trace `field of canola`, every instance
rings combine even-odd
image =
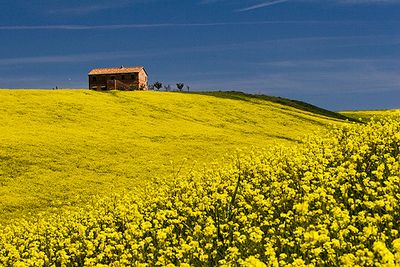
[[[343,111],[339,113],[362,122],[366,122],[373,118],[376,119],[390,118],[395,119],[400,119],[400,109],[396,109],[392,110],[369,110],[349,111]]]
[[[304,136],[314,132],[325,131],[328,125],[344,123],[309,105],[299,110],[299,103],[277,98],[258,97],[237,93],[226,93],[220,92],[204,94],[153,92],[95,92],[87,90],[0,90],[0,223],[38,212],[67,207],[75,207],[91,201],[94,195],[105,196],[126,191],[141,199],[159,191],[149,185],[149,180],[174,176],[182,166],[180,174],[188,173],[192,169],[202,169],[206,165],[221,160],[225,154],[230,154],[238,148],[267,147],[278,144],[294,145],[303,142]]]
[[[400,121],[389,120],[364,124],[351,124],[334,128],[327,137],[310,137],[303,146],[262,150],[247,151],[227,159],[225,165],[217,165],[207,171],[195,172],[185,177],[155,181],[158,193],[156,198],[139,201],[128,194],[105,198],[79,211],[53,215],[46,215],[34,222],[21,220],[0,230],[0,262],[6,266],[210,266],[392,266],[400,265]]]

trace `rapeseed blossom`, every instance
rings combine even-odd
[[[330,137],[309,139],[303,147],[295,149],[276,148],[266,151],[253,151],[231,160],[230,165],[192,174],[185,179],[176,179],[165,182],[154,199],[140,201],[129,195],[124,195],[101,199],[81,211],[73,211],[59,215],[44,214],[32,222],[21,220],[0,229],[0,264],[6,266],[184,266],[368,266],[400,266],[400,134],[400,122],[388,120],[372,122],[366,125],[351,125],[331,130]]]

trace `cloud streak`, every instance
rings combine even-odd
[[[339,4],[357,5],[358,4],[399,4],[400,0],[329,0],[325,2],[335,2]],[[250,6],[246,7],[236,10],[236,12],[243,12],[250,11],[275,5],[288,2],[295,2],[294,0],[269,0],[271,1],[264,2]],[[297,2],[313,2],[318,3],[321,1],[317,0],[299,0]]]
[[[240,9],[237,10],[237,12],[242,12],[249,11],[261,8],[263,8],[279,4],[284,3],[290,1],[288,0],[274,0],[272,1],[265,2],[258,4],[254,5]]]
[[[343,20],[339,21],[319,20],[281,20],[283,21],[275,20],[267,20],[263,21],[254,21],[232,22],[221,22],[199,23],[167,23],[145,24],[122,24],[100,25],[80,25],[76,24],[54,25],[0,25],[0,31],[4,31],[45,30],[66,30],[73,31],[96,30],[113,30],[136,29],[167,28],[180,27],[208,27],[231,26],[253,26],[262,25],[285,24],[352,24],[356,23],[360,24],[369,23],[400,23],[400,20],[384,21],[358,20]]]
[[[308,60],[277,62],[273,62],[263,66],[258,65],[258,71],[249,73],[244,80],[237,75],[230,75],[227,77],[237,77],[226,79],[227,75],[222,75],[219,77],[207,76],[206,83],[204,80],[204,75],[196,79],[191,79],[191,84],[196,88],[200,88],[204,90],[218,89],[225,90],[238,90],[249,89],[257,91],[260,90],[268,90],[269,94],[278,95],[309,94],[318,95],[336,93],[364,93],[369,92],[371,93],[398,90],[400,83],[400,78],[397,71],[400,66],[397,61],[389,59],[373,59],[355,58],[351,59],[344,58],[332,60]],[[389,71],[384,69],[389,66],[393,69]],[[288,64],[294,68],[287,68]]]
[[[133,4],[144,3],[147,1],[145,0],[123,0],[105,1],[97,0],[95,4],[82,4],[77,1],[79,4],[69,3],[68,6],[61,7],[50,9],[49,8],[48,13],[53,14],[59,14],[80,15],[86,15],[92,13],[114,9],[119,9],[133,5]],[[151,0],[147,0],[148,3]],[[85,1],[80,1],[83,2]]]
[[[346,4],[389,4],[400,3],[400,0],[335,0],[339,3]]]
[[[72,24],[60,25],[6,25],[0,26],[0,30],[6,31],[7,30],[11,31],[12,30],[108,30],[131,29],[156,28],[183,27],[201,27],[224,26],[237,26],[256,25],[279,24],[297,24],[301,23],[310,24],[315,24],[324,23],[323,21],[303,20],[289,20],[287,21],[255,21],[233,22],[221,22],[199,23],[169,23],[147,24],[123,24],[101,25],[76,25]],[[335,22],[325,22],[328,23],[337,23]],[[343,23],[342,21],[338,21],[338,23]]]
[[[278,47],[283,49],[287,49],[301,45],[310,44],[316,44],[323,45],[329,43],[329,45],[341,45],[345,44],[356,45],[360,47],[364,45],[377,45],[377,41],[381,45],[398,45],[400,42],[400,36],[383,35],[379,36],[374,35],[370,36],[327,36],[311,37],[283,38],[260,41],[252,41],[237,43],[229,43],[200,46],[184,47],[178,47],[166,48],[162,50],[156,49],[151,49],[136,51],[118,51],[95,53],[76,54],[66,55],[55,55],[8,58],[0,58],[0,66],[4,66],[30,64],[68,63],[87,62],[104,62],[105,60],[116,59],[149,58],[168,56],[173,54],[214,53],[218,52],[225,53],[230,51],[257,50],[269,50]],[[286,62],[279,62],[279,65],[290,67],[291,64]],[[387,41],[382,41],[384,39]]]
[[[105,10],[112,9],[120,8],[122,6],[118,5],[114,5],[110,4],[104,5],[97,4],[99,5],[81,6],[75,7],[71,7],[59,9],[53,9],[48,12],[51,14],[56,14],[63,13],[79,15],[85,15],[91,13]]]

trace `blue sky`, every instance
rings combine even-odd
[[[279,96],[302,100],[333,110],[400,108],[400,0],[172,0],[117,0],[111,1],[19,0],[0,2],[2,13],[0,20],[0,88],[87,88],[87,72],[94,67],[144,65],[150,74],[150,80],[174,85],[178,82],[189,84],[193,90],[235,90]]]

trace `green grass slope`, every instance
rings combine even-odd
[[[181,166],[181,173],[219,161],[225,154],[233,152],[237,149],[247,149],[253,147],[263,148],[278,144],[300,144],[305,136],[315,132],[324,132],[327,125],[344,122],[339,117],[321,113],[309,106],[305,109],[285,102],[273,101],[267,97],[254,97],[237,93],[196,94],[155,92],[112,92],[104,93],[85,90],[0,90],[0,203],[1,221],[55,207],[78,205],[88,201],[94,195],[106,195],[127,190],[141,197],[158,190],[147,186],[150,180],[177,174]]]
[[[227,91],[220,91],[216,92],[194,92],[198,94],[213,96],[225,98],[246,101],[250,101],[255,103],[255,100],[259,100],[263,102],[267,101],[284,105],[285,106],[296,108],[296,109],[313,113],[336,119],[352,121],[358,121],[358,120],[344,114],[339,113],[324,109],[314,105],[301,101],[297,100],[293,100],[285,98],[272,96],[247,94],[247,93],[231,91],[225,92]]]

